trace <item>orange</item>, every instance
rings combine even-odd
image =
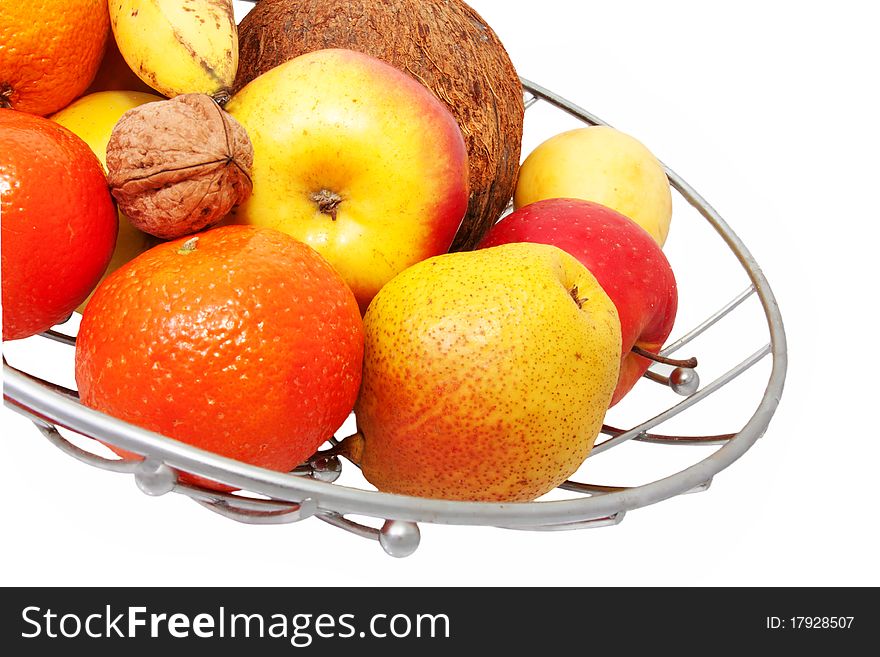
[[[118,225],[117,214],[101,164],[86,143],[67,129],[48,119],[8,109],[0,109],[0,214],[2,218],[2,277],[3,339],[23,338],[41,332],[66,319],[91,291],[106,268],[114,249]]]
[[[278,231],[231,225],[156,246],[115,271],[97,288],[83,315],[76,347],[75,372],[82,402],[91,407],[140,426],[215,453],[274,470],[289,471],[307,459],[340,427],[352,410],[360,384],[363,352],[363,328],[357,301],[340,276],[315,250]],[[184,480],[213,484],[184,474]]]
[[[110,30],[107,0],[4,0],[0,6],[0,106],[41,115],[47,115],[64,107],[83,93],[92,81],[99,67]]]

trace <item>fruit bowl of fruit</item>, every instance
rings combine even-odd
[[[705,199],[638,141],[542,86],[519,77],[495,32],[464,2],[368,2],[263,0],[237,23],[231,2],[191,1],[185,13],[174,3],[79,0],[81,32],[104,44],[79,81],[35,93],[17,63],[0,61],[0,183],[3,235],[4,401],[65,453],[91,466],[131,475],[146,495],[183,494],[215,513],[248,524],[292,523],[312,517],[379,542],[391,556],[408,556],[419,546],[419,523],[480,525],[539,532],[617,525],[626,512],[709,487],[714,476],[741,457],[767,429],[782,392],[787,367],[783,323],[770,286],[749,250]],[[718,252],[734,260],[744,290],[702,311],[679,312],[679,261],[663,254],[675,202],[684,206]],[[761,362],[770,367],[743,425],[735,431],[655,431],[658,426],[689,414]],[[677,358],[752,301],[747,337],[762,336],[746,358],[727,363],[728,352],[699,357],[720,371],[701,383],[696,358]],[[595,483],[594,457],[638,444],[676,453],[672,473],[629,454],[616,465],[627,484]],[[521,159],[531,115],[546,110],[576,121],[577,127],[553,134]],[[75,389],[27,366],[49,341],[64,349]],[[684,446],[705,448],[682,461]]]

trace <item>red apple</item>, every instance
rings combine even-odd
[[[590,270],[616,306],[621,323],[622,359],[618,383],[611,402],[612,406],[625,396],[652,362],[633,352],[634,346],[653,353],[658,353],[672,330],[677,309],[677,288],[674,274],[663,252],[648,232],[622,214],[594,202],[572,199],[548,199],[525,206],[503,219],[491,229],[478,248],[485,248],[513,242],[533,242],[553,245],[570,253]]]

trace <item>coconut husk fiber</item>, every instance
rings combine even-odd
[[[422,81],[449,109],[460,125],[469,153],[470,195],[468,211],[450,250],[468,250],[474,248],[489,228],[497,221],[513,194],[519,166],[524,112],[521,84],[511,60],[495,33],[473,9],[460,0],[261,0],[239,25],[240,59],[235,91],[269,69],[307,52],[327,48],[349,48],[380,58]]]

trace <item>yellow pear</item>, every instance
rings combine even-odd
[[[67,128],[86,142],[100,161],[106,173],[106,148],[114,126],[125,112],[148,102],[165,100],[160,96],[145,92],[112,90],[92,93],[84,96],[49,118]],[[115,249],[110,262],[104,274],[105,277],[144,251],[158,243],[158,239],[135,228],[123,213],[119,211],[119,230]],[[91,295],[76,310],[82,312]]]
[[[344,445],[348,455],[361,465],[365,477],[381,491],[450,500],[527,501],[548,492],[569,477],[587,457],[600,430],[618,378],[621,343],[620,322],[614,305],[589,271],[573,257],[551,245],[515,243],[483,250],[442,255],[416,264],[393,279],[376,295],[365,316],[365,360],[362,387],[356,410],[359,432]]]

